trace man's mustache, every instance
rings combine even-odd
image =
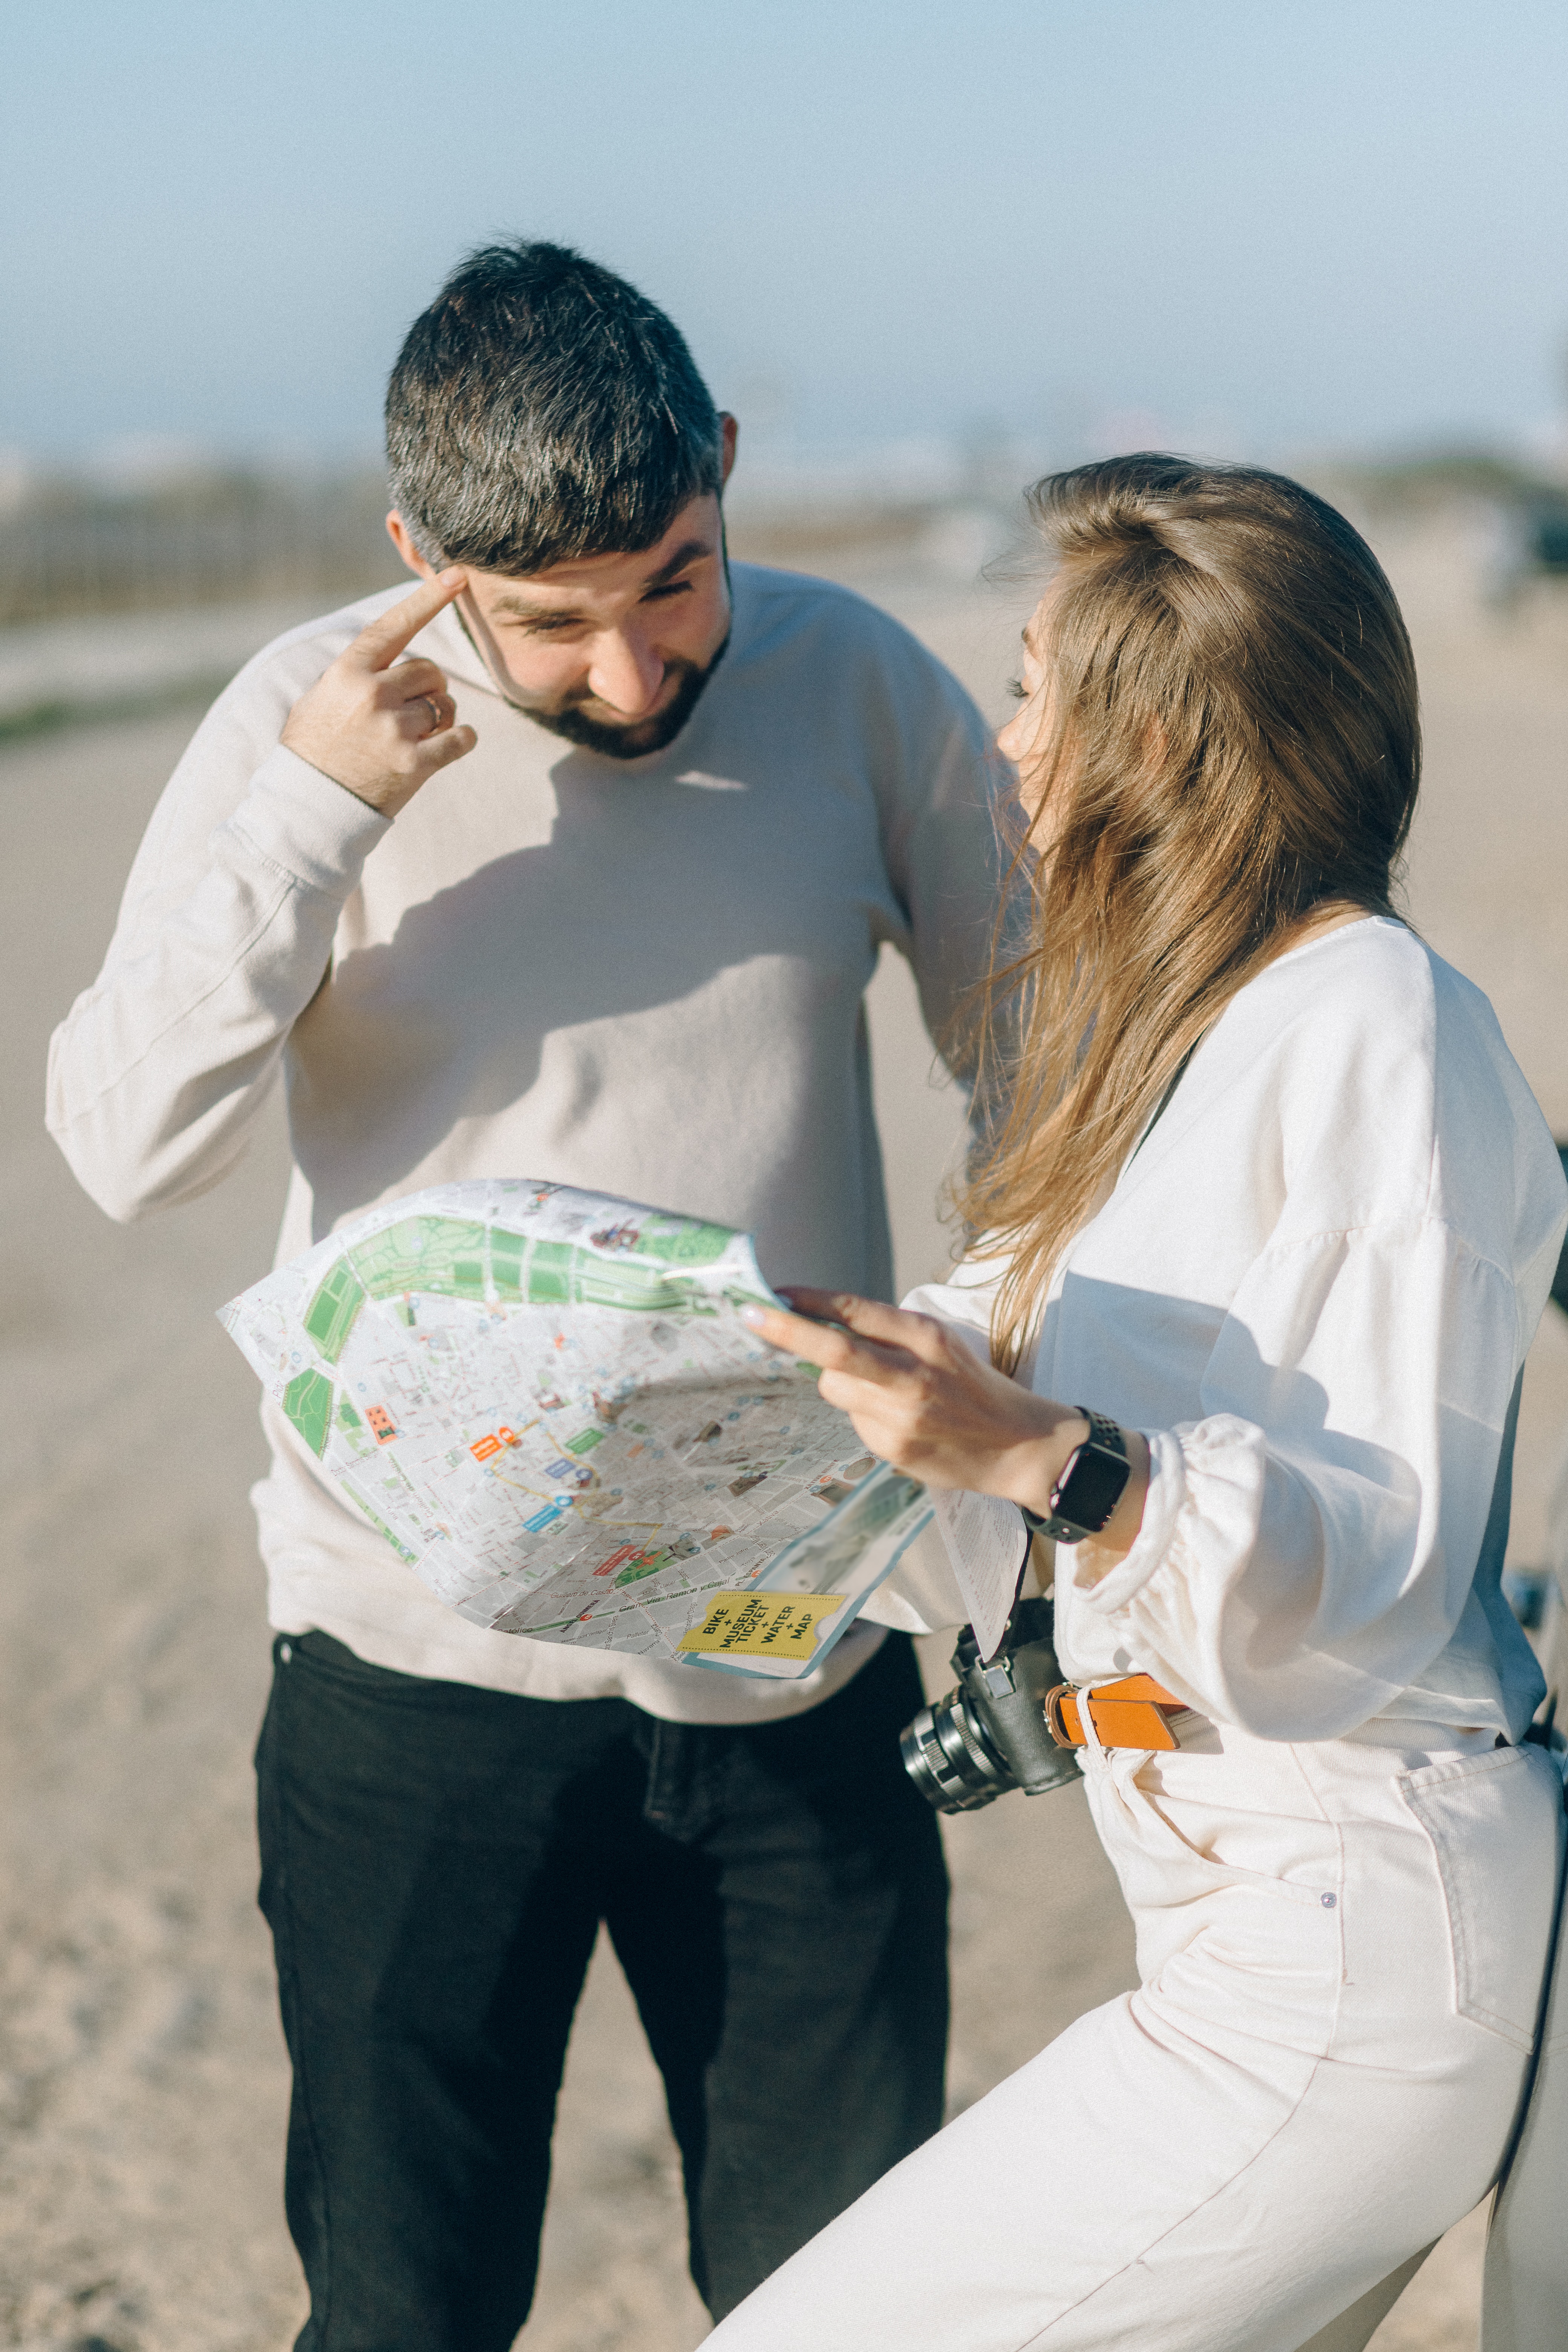
[[[542,707],[558,711],[595,703],[611,717],[604,723],[637,726],[657,712],[658,699],[653,710],[629,715],[618,712],[615,706],[603,702],[584,681],[570,689],[548,706],[525,705],[534,716]],[[685,656],[674,656],[666,662],[660,684],[658,700],[666,697],[674,679],[678,691],[689,677],[706,676],[706,671]]]
[[[701,667],[680,656],[667,664],[667,679],[674,677],[673,690],[663,690],[653,710],[635,717],[603,720],[589,707],[595,698],[579,687],[547,709],[532,706],[528,714],[546,730],[605,757],[622,760],[636,759],[666,748],[681,731],[729,646],[728,635],[708,664]]]

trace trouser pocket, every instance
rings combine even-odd
[[[1541,1749],[1511,1748],[1426,1766],[1399,1778],[1400,1793],[1431,1844],[1442,1886],[1448,1927],[1457,2012],[1528,2052],[1533,2044],[1554,1906],[1563,1790],[1554,1767]]]

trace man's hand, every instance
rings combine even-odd
[[[471,751],[479,739],[472,728],[457,725],[444,672],[427,659],[400,660],[408,643],[468,584],[465,570],[452,566],[371,623],[295,705],[283,730],[282,744],[389,818],[396,814],[432,774]]]

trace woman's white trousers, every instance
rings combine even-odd
[[[1483,2198],[1510,2141],[1532,2036],[1551,1927],[1563,1811],[1562,1780],[1545,1752],[1426,1726],[1386,1723],[1349,1740],[1292,1747],[1215,1732],[1207,1753],[1086,1755],[1089,1803],[1136,1924],[1141,1989],[1090,2013],[888,2176],[747,2300],[707,2341],[720,2352],[1292,2352]]]

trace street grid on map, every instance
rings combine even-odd
[[[774,1303],[748,1235],[710,1223],[547,1183],[489,1180],[437,1187],[363,1215],[230,1304],[221,1319],[292,1425],[345,1496],[443,1601],[485,1629],[666,1657],[703,1622],[709,1595],[758,1587],[845,1596],[843,1618],[825,1617],[795,1673],[819,1659],[930,1512],[921,1488],[869,1456],[844,1415],[819,1397],[815,1370],[779,1356],[739,1319],[746,1303]]]

